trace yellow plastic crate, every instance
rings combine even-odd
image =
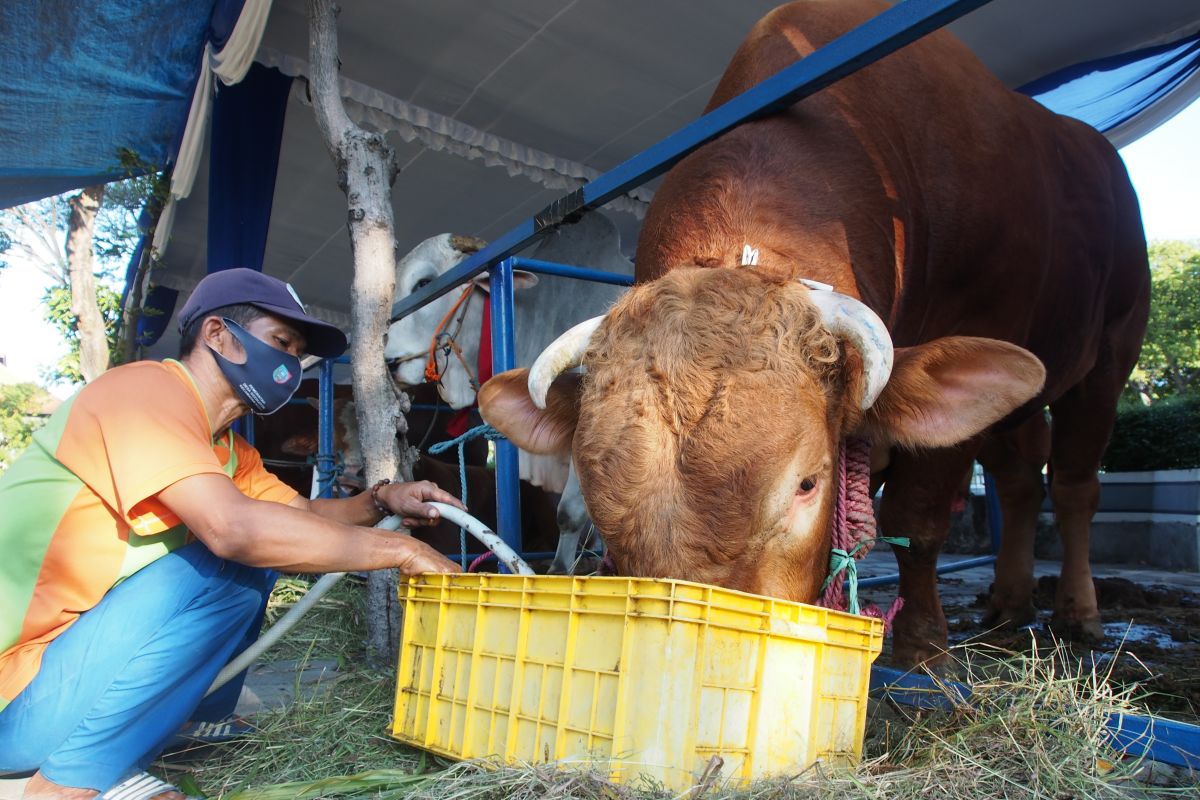
[[[853,763],[860,757],[871,666],[882,645],[882,625],[875,619],[684,581],[625,578],[461,574],[420,576],[401,588],[405,609],[393,727],[395,738],[453,759],[496,757],[529,763],[584,761],[608,765],[616,781],[645,775],[677,790],[693,785],[715,754],[724,760],[721,777],[739,783],[770,775],[797,772],[814,762]]]

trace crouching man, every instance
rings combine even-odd
[[[288,285],[252,270],[236,269],[213,274],[200,281],[180,313],[180,360],[134,363],[109,370],[62,405],[0,482],[0,772],[35,771],[24,797],[181,798],[175,789],[141,772],[196,709],[209,685],[249,634],[274,579],[270,569],[300,572],[356,571],[395,567],[405,574],[457,571],[456,565],[417,539],[371,528],[386,512],[403,515],[406,526],[436,524],[438,514],[428,501],[462,504],[430,483],[383,483],[349,500],[306,500],[265,470],[257,450],[229,430],[234,420],[249,412],[268,414],[284,405],[300,385],[300,354],[335,357],[347,348],[340,330],[308,315]]]

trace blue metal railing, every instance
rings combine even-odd
[[[626,286],[633,285],[633,276],[545,261],[510,257],[503,260],[490,271],[493,374],[497,374],[515,368],[513,317],[513,270],[518,268],[537,273]],[[497,513],[498,533],[504,541],[517,550],[521,550],[519,479],[517,449],[510,441],[502,439],[496,441]]]

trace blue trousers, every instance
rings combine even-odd
[[[45,778],[61,785],[105,791],[135,768],[142,769],[159,754],[183,723],[194,718],[217,718],[232,710],[236,689],[215,694],[199,709],[202,697],[222,667],[253,638],[276,573],[218,559],[197,541],[156,560],[117,586],[48,646],[35,679],[0,713],[0,773],[39,770]]]

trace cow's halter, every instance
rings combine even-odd
[[[466,313],[469,307],[468,301],[476,286],[475,282],[469,282],[453,305],[439,323],[432,336],[424,375],[429,382],[439,383],[444,373],[438,369],[437,353],[440,348],[448,353],[453,352],[460,362],[467,375],[470,384],[473,390],[478,391],[479,387],[476,377],[463,355],[455,339],[461,332]],[[447,333],[446,329],[453,319],[454,331]]]

